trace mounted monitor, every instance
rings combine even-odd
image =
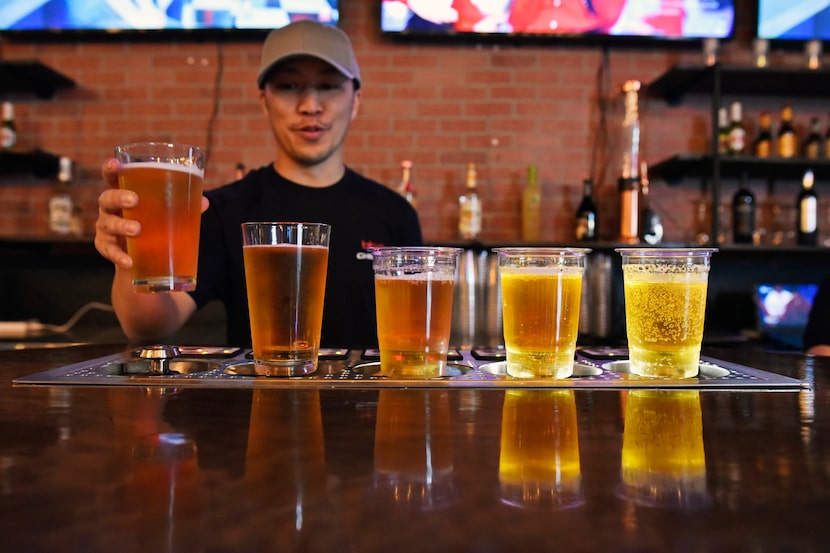
[[[830,40],[830,0],[758,0],[757,37],[777,41],[780,45],[787,41],[794,41],[798,43],[814,39],[825,40]]]
[[[339,18],[338,0],[53,0],[3,0],[0,4],[0,34],[10,37],[41,38],[97,38],[111,36],[135,37],[142,36],[212,37],[225,35],[236,37],[248,31],[262,31],[277,28],[299,19],[312,19],[336,26]]]
[[[578,40],[609,44],[644,44],[656,41],[687,43],[707,38],[729,39],[733,37],[736,16],[734,0],[556,0],[433,0],[428,2],[411,0],[381,0],[381,31],[390,36],[423,38],[529,40]]]

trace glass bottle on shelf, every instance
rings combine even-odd
[[[756,231],[756,205],[754,196],[749,187],[748,178],[745,173],[742,178],[738,189],[733,197],[732,208],[733,240],[735,244],[750,244],[754,243]]]
[[[525,241],[539,241],[541,233],[541,190],[538,181],[538,173],[536,165],[528,165],[527,181],[522,193],[522,212],[521,216],[522,230],[522,239]]]
[[[14,115],[14,105],[10,102],[2,102],[2,126],[0,126],[0,149],[4,150],[9,149],[15,146],[17,142],[17,136],[16,125]]]
[[[639,185],[640,127],[638,99],[641,82],[634,80],[625,81],[623,86],[625,111],[622,125],[623,129],[623,155],[621,171],[618,182],[620,213],[620,225],[619,240],[624,243],[633,244],[639,242]]]
[[[722,155],[728,153],[729,125],[729,115],[726,107],[721,107],[718,111],[718,153]]]
[[[61,157],[59,160],[58,183],[56,188],[48,202],[48,219],[50,232],[63,235],[69,234],[72,230],[73,202],[70,192],[70,188],[72,179],[72,161],[67,157]]]
[[[459,238],[467,240],[472,240],[478,238],[482,229],[482,204],[477,192],[477,175],[474,163],[470,163],[467,168],[466,181],[466,190],[459,198],[459,217],[458,224]]]
[[[824,137],[824,143],[823,156],[828,159],[830,159],[830,116],[828,116],[827,122],[827,126]]]
[[[797,221],[796,240],[797,244],[801,245],[816,246],[818,241],[818,196],[813,188],[814,184],[814,176],[813,171],[809,170],[803,175],[802,182],[802,188],[798,196],[797,207]]]
[[[759,131],[753,146],[753,152],[756,157],[761,158],[770,158],[772,151],[773,137],[771,127],[771,117],[769,113],[765,111],[760,114],[759,121]]]
[[[583,196],[576,213],[575,224],[575,239],[581,241],[593,241],[598,239],[598,211],[592,197],[593,179],[585,179],[583,182]]]
[[[649,244],[653,245],[661,243],[663,238],[663,229],[662,220],[658,212],[652,207],[649,195],[649,183],[647,165],[644,160],[641,164],[640,176],[641,196],[641,210],[639,222],[640,223],[639,236],[641,240]]]
[[[730,121],[728,135],[728,153],[731,155],[741,155],[745,153],[746,145],[746,130],[743,122],[742,113],[742,107],[741,103],[736,101],[731,104],[730,109]]]
[[[822,150],[821,144],[822,142],[822,138],[820,130],[820,123],[818,117],[811,117],[809,125],[809,133],[804,142],[802,150],[802,155],[808,159],[817,159],[820,157]]]
[[[796,152],[796,136],[795,129],[793,125],[793,113],[792,108],[789,104],[785,104],[781,110],[781,119],[777,139],[777,152],[779,157],[788,158],[795,156]]]

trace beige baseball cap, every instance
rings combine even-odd
[[[350,40],[344,31],[334,26],[324,24],[311,20],[300,20],[270,32],[263,45],[260,69],[257,81],[260,90],[264,87],[267,76],[276,65],[290,58],[301,56],[311,56],[327,62],[348,78],[353,80],[356,88],[360,87],[361,82],[359,69]]]

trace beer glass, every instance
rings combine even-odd
[[[461,250],[457,248],[431,247],[383,247],[372,249],[375,286],[378,335],[380,354],[380,375],[395,378],[433,378],[445,375],[451,330],[453,297],[457,259]]]
[[[622,497],[644,506],[682,509],[693,509],[705,507],[712,502],[707,490],[705,459],[699,391],[633,390],[628,392],[625,408],[621,471],[622,484],[618,491]]]
[[[622,257],[626,321],[630,369],[631,374],[652,377],[688,378],[697,376],[704,325],[710,258],[717,248],[617,248]]]
[[[518,248],[497,248],[501,287],[507,372],[510,376],[522,378],[569,378],[573,373],[574,357],[578,333],[582,284],[586,255],[592,250],[583,248]]]
[[[502,503],[520,507],[538,507],[569,508],[583,504],[576,404],[573,390],[506,390],[503,404],[499,469],[499,477]]]
[[[122,166],[118,179],[120,188],[134,191],[140,197],[135,207],[122,210],[125,218],[138,221],[141,225],[141,234],[126,239],[128,253],[133,260],[132,281],[135,290],[141,292],[188,291],[196,288],[201,212],[205,159],[203,151],[196,146],[158,142],[138,142],[116,146],[115,155]]]
[[[242,224],[243,242],[243,253],[255,370],[256,374],[268,376],[299,376],[312,373],[317,370],[328,260],[330,225],[318,223],[247,222]]]

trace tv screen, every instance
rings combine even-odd
[[[757,37],[772,40],[783,40],[802,41],[815,39],[830,40],[830,1],[826,0],[758,0]]]
[[[694,2],[678,0],[541,0],[381,0],[381,30],[387,34],[421,36],[481,36],[500,37],[524,36],[540,38],[580,38],[601,40],[614,37],[639,39],[698,40],[705,38],[727,39],[733,36],[735,15],[734,0],[701,0]]]
[[[244,30],[261,30],[277,28],[299,19],[312,19],[335,25],[338,21],[338,0],[3,0],[0,4],[0,33],[7,34],[25,33],[68,34],[92,33],[98,35],[126,33],[188,32],[201,33]]]

